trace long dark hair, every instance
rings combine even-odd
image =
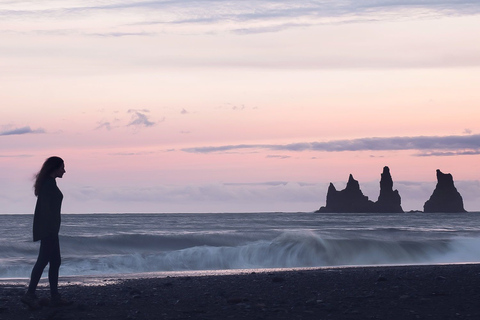
[[[35,175],[34,192],[35,196],[38,196],[40,189],[41,186],[47,177],[49,177],[53,172],[61,167],[64,163],[63,159],[59,157],[55,156],[52,156],[45,160],[39,172]]]

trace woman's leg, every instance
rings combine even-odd
[[[51,294],[51,299],[50,306],[55,307],[68,306],[74,303],[73,302],[62,298],[58,291],[58,286],[59,270],[61,263],[61,258],[59,240],[57,235],[53,243],[52,247],[53,249],[52,254],[50,259],[49,274],[49,279]]]
[[[52,239],[52,251],[50,256],[49,275],[49,280],[51,295],[52,296],[58,295],[58,288],[59,270],[61,263],[61,258],[59,240],[58,235]]]
[[[39,253],[37,260],[32,270],[30,282],[27,293],[33,295],[34,295],[39,281],[46,266],[49,262],[52,250],[52,241],[48,239],[42,239],[41,241]]]

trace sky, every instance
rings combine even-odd
[[[404,210],[421,210],[436,186],[436,169],[451,174],[469,212],[480,210],[480,1],[409,0],[325,1],[174,0],[148,1],[118,0],[48,0],[40,1],[0,0],[0,213],[32,213],[36,200],[32,192],[33,177],[47,157],[54,155],[64,158],[67,172],[57,183],[64,194],[63,213],[180,212],[247,212],[268,211],[309,212],[325,205],[327,187],[331,181],[339,191],[344,188],[350,173],[359,181],[362,192],[375,202],[378,198],[380,175],[385,165],[389,167]]]

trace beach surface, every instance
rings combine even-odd
[[[459,264],[453,265],[358,267],[263,271],[252,271],[236,274],[212,275],[160,276],[144,275],[133,279],[112,277],[85,279],[81,282],[66,278],[60,280],[62,296],[75,302],[71,306],[55,308],[45,305],[39,310],[31,311],[19,301],[26,288],[26,281],[0,280],[0,320],[51,319],[207,319],[387,319],[480,319],[480,264]],[[48,285],[43,280],[36,295],[45,300],[49,296]]]

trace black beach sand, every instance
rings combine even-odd
[[[61,292],[64,297],[75,301],[72,306],[57,308],[46,306],[33,312],[19,301],[25,290],[25,284],[0,282],[0,320],[51,319],[248,319],[445,319],[480,319],[480,264],[457,265],[365,267],[335,268],[304,270],[252,272],[230,275],[167,277],[159,277],[135,279],[100,279],[101,286],[62,282]],[[37,293],[41,297],[48,297],[48,287],[42,285]]]

